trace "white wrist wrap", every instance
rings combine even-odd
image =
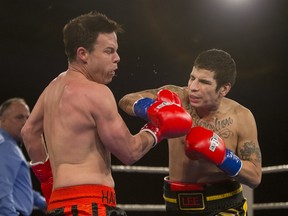
[[[43,164],[48,161],[49,157],[49,156],[48,154],[44,162],[40,161],[33,163],[32,162],[31,160],[30,162],[30,166],[35,166],[41,164]]]
[[[141,130],[144,131],[148,132],[152,135],[154,139],[154,143],[153,143],[152,147],[155,147],[158,142],[158,141],[157,137],[153,131],[147,128]]]

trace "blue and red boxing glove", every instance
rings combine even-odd
[[[158,92],[156,100],[149,98],[143,98],[136,101],[133,107],[133,111],[135,115],[144,119],[148,122],[142,129],[151,133],[154,137],[155,141],[154,145],[164,139],[169,138],[173,138],[183,136],[187,134],[190,130],[192,126],[192,118],[188,112],[182,107],[181,101],[177,94],[165,89]]]
[[[165,106],[167,106],[171,107],[172,104],[177,105],[181,107],[182,105],[181,101],[177,94],[166,89],[162,89],[164,90],[160,90],[157,94],[157,98],[156,100],[149,98],[142,98],[138,100],[134,103],[133,110],[134,114],[139,117],[149,122],[152,117],[155,113],[156,108],[157,109],[159,110]]]
[[[188,157],[193,160],[198,155],[207,159],[219,167],[223,171],[228,175],[232,177],[236,176],[240,171],[242,167],[242,162],[240,158],[230,150],[226,148],[224,141],[215,133],[213,131],[206,129],[202,127],[193,127],[186,137],[186,141],[185,152]]]

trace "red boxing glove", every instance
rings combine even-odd
[[[195,155],[200,155],[209,160],[230,176],[236,176],[240,171],[242,167],[242,162],[239,157],[232,152],[228,148],[227,150],[224,142],[217,134],[210,130],[208,130],[202,127],[193,127],[186,137],[186,141],[185,152],[187,156],[191,159],[195,160]]]
[[[170,91],[162,91],[163,94],[165,92],[166,95],[158,94],[158,98],[166,98],[171,96],[170,100],[176,102],[180,105],[172,104],[169,102],[165,102],[161,103],[155,102],[149,111],[150,122],[145,125],[141,130],[149,132],[153,135],[155,141],[153,145],[154,146],[163,139],[172,138],[183,136],[187,134],[190,130],[192,126],[192,119],[189,113],[184,110],[181,106],[181,102],[176,94],[172,95]],[[156,104],[159,104],[158,107],[153,106]],[[166,105],[165,103],[169,103],[171,105]]]
[[[44,196],[48,205],[49,201],[52,192],[53,184],[53,177],[49,159],[48,156],[46,160],[43,164],[43,162],[37,162],[32,164],[30,161],[30,164],[32,169],[36,177],[37,177],[41,184],[41,189]]]
[[[182,106],[182,103],[180,99],[177,94],[169,90],[165,89],[161,90],[157,93],[157,100],[162,101],[170,102],[176,104],[180,106]]]
[[[161,116],[166,114],[162,114],[162,110],[165,111],[167,107],[171,107],[170,110],[172,110],[175,106],[178,111],[180,106],[181,108],[181,101],[177,94],[166,89],[162,89],[164,90],[160,90],[157,94],[157,98],[156,100],[149,98],[142,98],[136,101],[133,106],[133,111],[135,115],[144,119],[148,122],[150,122],[155,115],[159,116],[159,119],[161,119]]]
[[[154,138],[154,143],[152,147],[153,147],[158,143],[164,139],[169,138],[174,138],[179,136],[179,132],[174,129],[174,130],[172,129],[171,131],[166,129],[162,129],[157,127],[151,123],[146,123],[141,129],[141,131],[146,131],[150,133]]]
[[[183,136],[187,134],[190,130],[192,126],[192,118],[188,112],[183,108],[181,106],[181,101],[178,95],[168,90],[160,90],[157,95],[157,101],[149,98],[143,98],[137,101],[134,105],[134,113],[138,116],[145,119],[150,122],[141,129],[151,133],[154,137],[155,141],[154,145],[155,145],[162,140],[168,138],[173,138]]]
[[[173,138],[183,136],[187,134],[190,130],[192,126],[192,118],[190,114],[183,108],[178,104],[173,103],[164,101],[164,102],[159,100],[154,103],[147,111],[148,117],[153,125],[159,128],[160,131],[162,131],[162,139],[167,138]],[[159,93],[158,98],[162,97],[161,96],[161,93]],[[175,101],[175,97],[170,99]],[[172,93],[171,96],[173,95]]]
[[[208,159],[212,162],[217,165],[221,163],[222,162],[225,155],[225,150],[226,148],[224,143],[222,139],[217,135],[210,130],[208,130],[202,127],[193,127],[187,135],[186,138],[186,145],[185,152],[188,157],[192,159],[195,159],[195,155],[199,155],[199,157],[203,156],[207,159]]]

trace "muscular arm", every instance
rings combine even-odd
[[[262,176],[262,159],[261,152],[258,141],[257,136],[257,129],[255,120],[252,114],[249,110],[245,110],[241,114],[241,119],[239,122],[239,137],[237,151],[238,156],[242,159],[242,168],[239,174],[236,178],[238,180],[242,183],[247,185],[252,188],[256,188],[260,184]]]
[[[157,95],[157,92],[162,89],[167,89],[173,92],[177,93],[180,98],[183,98],[183,88],[177,86],[171,85],[165,85],[165,86],[155,89],[150,89],[132,93],[126,95],[121,98],[118,104],[121,109],[129,115],[134,116],[133,109],[132,109],[135,102],[141,98],[148,97],[146,98],[156,99]]]
[[[106,95],[101,97],[102,99],[100,104],[98,99],[94,98],[94,109],[92,112],[96,121],[98,134],[105,147],[124,164],[132,164],[138,160],[143,156],[151,149],[154,139],[150,133],[144,132],[140,132],[135,135],[132,135],[126,125],[122,118],[118,112],[117,106],[116,102],[112,93],[106,86],[102,86],[100,91],[102,95]]]
[[[145,97],[153,99],[155,99],[157,94],[158,89],[149,89],[151,90],[146,90],[138,92],[128,94],[121,98],[118,104],[121,109],[128,114],[132,116],[136,116],[135,115],[133,112],[133,106],[136,101],[140,99]]]
[[[24,144],[31,159],[33,163],[41,161],[45,161],[47,157],[46,149],[44,143],[43,136],[43,119],[44,115],[43,96],[44,93],[42,93],[32,111],[31,114],[25,124],[21,131],[22,136],[23,138]]]

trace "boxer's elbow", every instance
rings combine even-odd
[[[126,152],[125,155],[124,155],[120,158],[119,159],[123,164],[127,165],[131,165],[135,163],[143,157],[145,153],[144,152],[139,150],[140,149],[134,150],[136,149],[128,149],[130,150]]]
[[[253,189],[257,188],[260,184],[262,179],[262,174],[258,174],[260,175],[256,175],[258,176],[256,177],[251,181],[250,182],[248,186]]]
[[[130,154],[129,154],[124,157],[120,159],[123,164],[128,165],[132,165],[138,161],[138,160],[143,156],[136,153],[130,152]]]

